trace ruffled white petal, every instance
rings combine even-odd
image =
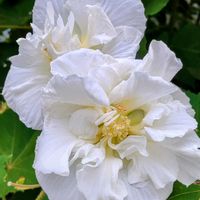
[[[41,44],[39,43],[37,38],[30,34],[29,34],[26,39],[20,39],[17,41],[19,45],[19,54],[10,58],[12,65],[7,77],[4,85],[3,94],[10,108],[17,112],[21,120],[25,123],[27,127],[40,130],[42,127],[43,122],[42,109],[42,89],[47,83],[51,76],[49,69],[49,59],[41,48]]]
[[[133,61],[133,59],[129,59],[129,58],[127,59],[123,58],[121,59],[117,59],[118,63],[116,63],[110,66],[112,67],[112,68],[118,75],[119,76],[121,77],[121,80],[128,80],[133,72],[135,71],[135,67]]]
[[[67,5],[71,12],[74,14],[76,22],[78,25],[80,29],[81,35],[85,35],[87,34],[88,26],[88,11],[87,6],[90,5],[99,5],[97,4],[96,4],[95,0],[68,0],[67,3]]]
[[[38,171],[39,171],[45,174],[54,173],[67,176],[69,175],[69,160],[71,155],[74,148],[78,146],[83,145],[83,142],[79,140],[68,131],[67,120],[67,118],[51,118],[53,119],[48,119],[45,124],[43,132],[39,137],[37,141],[36,151],[36,155],[34,164],[34,168]],[[64,106],[63,109],[65,109]]]
[[[145,104],[151,103],[151,102],[176,91],[177,89],[173,84],[169,83],[158,77],[153,77],[149,76],[145,73],[140,72],[136,72],[126,81],[122,81],[119,85],[114,88],[110,95],[110,99],[111,103],[118,103],[122,104],[130,110],[135,109]]]
[[[166,141],[163,145],[170,150],[177,156],[177,161],[179,165],[179,169],[178,180],[182,183],[188,186],[197,180],[200,179],[200,142],[199,138],[196,134],[195,132],[190,131],[182,138],[170,139]]]
[[[131,158],[133,154],[137,152],[138,153],[143,154],[141,155],[147,156],[148,154],[146,150],[146,148],[147,142],[145,137],[143,136],[130,136],[118,144],[116,145],[109,141],[109,146],[113,149],[117,151],[122,159],[126,158],[129,159]]]
[[[64,53],[64,50],[73,50],[82,47],[88,48],[94,46],[101,49],[103,47],[102,51],[117,57],[134,57],[137,51],[139,44],[144,32],[146,20],[143,6],[140,0],[118,0],[117,2],[114,0],[107,1],[95,0],[67,0],[55,1],[51,0],[47,1],[36,0],[33,12],[33,25],[34,32],[43,37],[42,34],[46,34],[51,37],[45,37],[47,41],[54,40],[56,35],[57,45],[53,44],[49,45],[46,41],[46,45],[50,54],[54,58],[60,53]],[[73,37],[67,29],[67,24],[69,25]],[[76,25],[70,26],[72,21],[76,22]],[[62,42],[67,43],[64,48]],[[72,20],[70,16],[74,16]],[[63,35],[67,35],[64,39]],[[107,44],[104,48],[104,43]]]
[[[153,40],[150,45],[148,54],[145,56],[139,68],[140,71],[145,71],[149,73],[150,75],[155,76],[159,76],[168,81],[172,81],[171,80],[182,67],[182,63],[181,63],[180,59],[176,58],[176,56],[163,42]]]
[[[70,175],[68,176],[61,176],[54,174],[44,174],[40,172],[36,171],[36,176],[39,183],[45,192],[48,196],[49,200],[86,200],[82,194],[79,191],[77,187],[77,185],[75,173],[76,167],[74,166],[72,166],[70,171]]]
[[[45,26],[46,18],[47,20],[48,15],[54,19],[52,20],[56,20],[57,19],[59,15],[63,17],[62,18],[66,23],[67,18],[69,14],[69,12],[66,6],[65,7],[66,0],[61,0],[57,1],[53,0],[36,0],[34,5],[33,12],[33,23],[39,28],[43,30]],[[52,11],[49,7],[48,9],[48,4],[51,4],[53,9],[53,14]]]
[[[157,189],[164,188],[169,184],[173,182],[177,179],[179,171],[178,164],[176,158],[177,157],[166,148],[162,147],[159,143],[149,142],[148,146],[147,151],[150,155],[147,157],[137,155],[133,156],[133,161],[129,164],[128,179],[129,183],[133,184],[138,182],[147,180],[150,178],[153,183]]]
[[[89,0],[80,1],[80,0],[57,1],[37,0],[33,10],[33,25],[34,32],[41,36],[43,38],[42,34],[46,34],[44,41],[52,58],[56,58],[59,54],[82,47],[87,48],[94,46],[96,48],[100,48],[104,52],[118,58],[127,57],[135,57],[139,44],[144,32],[145,28],[146,19],[144,15],[144,9],[140,0],[126,0],[124,1],[120,0],[117,2],[113,1]],[[47,42],[52,40],[52,45]],[[76,25],[74,26],[72,22],[76,22]],[[72,21],[70,16],[74,16]],[[53,42],[56,38],[57,43]],[[66,46],[62,44],[66,42]],[[71,30],[71,32],[67,30]],[[66,37],[62,36],[66,35]]]
[[[115,30],[117,31],[117,36],[112,40],[103,46],[102,51],[103,52],[107,54],[111,55],[116,58],[129,58],[127,57],[135,58],[137,52],[139,48],[139,46],[142,36],[143,36],[141,32],[140,32],[136,29],[132,27],[121,26],[123,27],[119,27]]]
[[[88,15],[86,7],[88,5],[96,5],[102,8],[110,20],[112,24],[116,27],[123,26],[128,26],[133,27],[137,29],[143,33],[145,29],[146,18],[145,17],[144,12],[144,8],[140,0],[117,0],[119,1],[113,0],[107,0],[103,1],[99,0],[69,0],[68,3],[70,8],[74,14],[77,21],[83,33],[87,32],[86,31],[88,16]]]
[[[103,1],[100,2],[102,2],[102,6],[113,24],[115,27],[122,26],[128,26],[133,27],[140,31],[142,32],[140,33],[144,33],[145,30],[146,18],[144,14],[144,8],[142,2],[139,0],[117,0],[119,1],[113,0],[107,0]]]
[[[96,51],[88,49],[81,49],[79,50],[78,50],[67,53],[53,61],[51,64],[51,71],[53,75],[67,76],[75,74],[82,77],[86,77],[87,76],[91,78],[96,80],[101,86],[107,94],[119,83],[122,79],[127,78],[127,74],[131,74],[130,69],[132,66],[130,67],[127,63],[128,59],[126,63],[124,58],[123,61],[124,62],[113,59],[111,56],[103,54],[100,51],[96,50]]]
[[[61,56],[55,60],[51,63],[51,71],[53,75],[57,75],[58,74],[61,76],[66,76],[75,74],[82,77],[87,76],[89,72],[91,69],[105,65],[108,65],[116,62],[111,56],[102,54],[101,52],[97,50],[85,49],[81,49],[79,50],[73,51],[65,54]]]
[[[75,23],[73,14],[71,13],[70,13],[67,24],[64,24],[63,19],[59,16],[56,22],[52,25],[47,26],[47,27],[44,34],[46,35],[41,34],[41,36],[43,44],[52,60],[53,60],[67,52],[73,51],[80,48],[81,46],[80,40],[79,39],[77,35],[73,33],[75,27]],[[33,27],[33,31],[35,28],[36,27]]]
[[[91,164],[96,165],[99,163],[101,163],[105,156],[104,149],[96,147],[93,144],[89,143],[85,140],[79,139],[82,137],[90,136],[88,131],[93,132],[96,127],[90,127],[90,122],[92,126],[93,125],[92,121],[94,120],[96,114],[99,114],[95,110],[89,109],[84,109],[80,106],[57,102],[52,99],[47,99],[44,109],[45,113],[45,121],[44,125],[43,132],[37,141],[36,156],[34,164],[34,168],[39,171],[45,174],[50,173],[54,173],[65,176],[69,175],[69,168],[78,158],[80,162],[84,164]],[[75,129],[75,125],[76,128],[78,123],[83,129]],[[79,116],[78,118],[77,113]]]
[[[3,91],[3,95],[8,104],[8,106],[16,112],[19,116],[20,120],[26,124],[26,126],[35,129],[41,130],[43,125],[42,102],[42,88],[44,88],[50,78],[49,74],[45,74],[41,72],[39,68],[23,68],[12,66],[6,79]]]
[[[197,125],[197,123],[194,118],[189,115],[186,111],[186,110],[182,108],[178,108],[177,102],[173,102],[173,105],[171,105],[171,108],[167,108],[167,106],[153,106],[151,110],[148,112],[143,121],[145,124],[144,128],[147,134],[155,141],[162,141],[167,137],[172,138],[179,137],[183,137],[188,131],[196,129]]]
[[[112,157],[107,157],[99,166],[95,167],[88,166],[86,165],[81,167],[77,172],[77,177],[78,187],[79,189],[84,195],[87,200],[100,200],[98,199],[109,200],[111,199],[116,200],[122,200],[127,196],[127,192],[125,187],[122,181],[118,178],[119,171],[122,167],[122,162],[120,159]]]
[[[165,187],[166,188],[160,189],[156,189],[151,181],[141,182],[136,184],[132,184],[132,185],[127,182],[127,180],[124,180],[126,187],[128,191],[128,196],[124,199],[127,200],[131,200],[135,199],[140,200],[166,200],[172,192],[173,184],[170,184]]]
[[[156,189],[151,180],[148,180],[150,179],[144,181],[140,180],[139,182],[134,184],[130,184],[128,181],[126,168],[124,168],[120,173],[120,177],[123,181],[126,187],[128,192],[128,196],[124,199],[127,200],[131,200],[135,199],[140,200],[166,200],[171,193],[173,188],[173,183],[168,184],[165,188],[161,189]]]
[[[159,120],[160,120],[165,113],[167,109],[166,106],[160,103],[156,102],[156,104],[154,104],[150,107],[145,116],[143,120],[143,123],[148,126],[153,126],[154,121]]]
[[[172,95],[173,99],[178,100],[180,103],[181,101],[181,104],[185,106],[186,111],[193,117],[195,116],[195,111],[193,109],[191,103],[190,105],[190,100],[188,96],[182,91],[181,90],[179,87],[178,90],[174,93]]]
[[[113,66],[109,66],[101,67],[97,66],[97,67],[90,70],[88,76],[96,80],[101,86],[108,95],[116,85],[119,84],[122,79],[119,74],[119,73],[115,71],[116,70],[111,67]]]
[[[68,76],[67,78],[60,76],[57,75],[52,78],[45,89],[45,98],[64,103],[79,105],[89,106],[101,104],[102,105],[109,105],[109,100],[105,92],[102,88],[97,82],[92,79],[88,78],[81,78],[76,75]]]
[[[97,167],[104,162],[105,156],[106,158],[106,153],[104,147],[100,146],[101,147],[96,146],[92,146],[91,150],[88,152],[87,156],[83,157],[82,161],[81,162],[83,165],[87,165],[89,167]]]
[[[49,65],[50,61],[48,57],[42,47],[41,43],[39,42],[37,37],[33,35],[29,35],[28,37],[27,35],[27,39],[22,38],[17,41],[17,42],[19,46],[19,54],[10,58],[10,60],[15,67],[24,68],[38,68],[39,71],[40,69],[40,73],[50,74],[49,73]]]
[[[88,29],[86,38],[83,37],[83,44],[84,44],[89,47],[95,46],[98,45],[105,44],[112,40],[116,35],[117,34],[116,31],[108,17],[101,8],[95,5],[96,6],[88,6]]]
[[[88,139],[90,140],[95,139],[96,135],[98,131],[98,126],[95,125],[95,121],[97,120],[100,115],[100,113],[94,109],[86,108],[84,109],[82,109],[78,110],[71,114],[70,118],[69,119],[68,125],[70,132],[72,132],[73,135],[75,135],[80,138],[83,139],[87,140]]]

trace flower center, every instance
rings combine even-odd
[[[105,109],[107,110],[105,112],[96,122],[96,126],[97,124],[99,128],[96,138],[96,143],[100,142],[103,139],[107,140],[112,139],[112,142],[117,144],[124,140],[126,138],[130,135],[135,135],[137,134],[138,126],[142,121],[144,117],[144,111],[140,109],[135,110],[128,113],[125,107],[120,105],[115,105]]]

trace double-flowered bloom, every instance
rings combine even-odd
[[[105,0],[54,0],[49,1],[45,0],[37,0],[33,12],[33,34],[29,33],[25,39],[23,38],[18,40],[19,48],[19,55],[15,56],[11,58],[12,64],[11,69],[5,84],[4,95],[10,107],[19,114],[21,120],[29,127],[40,130],[43,126],[42,102],[41,98],[42,94],[41,89],[46,86],[53,74],[51,71],[51,62],[60,56],[68,52],[83,48],[98,49],[105,53],[117,58],[130,57],[134,57],[136,53],[145,28],[145,19],[143,6],[140,1],[130,0]]]
[[[181,62],[175,55],[163,42],[153,41],[150,45],[148,54],[141,60],[135,58],[145,27],[145,21],[143,6],[139,0],[67,0],[51,1],[37,0],[33,12],[33,34],[28,34],[26,39],[19,39],[19,55],[11,58],[12,65],[4,87],[4,95],[10,107],[18,113],[21,119],[27,126],[43,130],[37,142],[34,166],[39,183],[47,194],[50,200],[150,200],[166,200],[172,191],[173,183],[177,180],[188,186],[200,177],[200,141],[195,132],[197,124],[194,118],[194,113],[187,97],[178,87],[171,83],[172,79],[182,66]]]

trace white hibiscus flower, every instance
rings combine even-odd
[[[48,80],[52,77],[50,64],[53,60],[67,52],[82,48],[87,48],[98,49],[105,53],[118,58],[127,57],[134,57],[137,51],[139,44],[144,32],[146,19],[144,13],[144,9],[140,0],[36,0],[33,12],[33,34],[29,33],[25,39],[18,39],[19,49],[19,55],[15,56],[11,58],[12,65],[5,83],[3,94],[9,106],[19,114],[21,120],[29,127],[36,129],[41,129],[43,124],[41,91],[46,85]]]
[[[48,84],[44,91],[45,107],[44,112],[45,118],[43,131],[37,142],[36,155],[34,166],[38,180],[50,200],[65,200],[69,199],[82,200],[130,200],[134,199],[141,200],[166,200],[172,190],[173,183],[177,180],[188,185],[200,177],[200,141],[194,131],[198,125],[193,117],[193,111],[186,96],[174,85],[170,81],[181,67],[181,61],[161,42],[152,41],[149,52],[143,60],[114,59],[98,51],[83,49],[67,53],[53,61],[52,66],[53,77]]]

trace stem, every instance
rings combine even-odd
[[[43,200],[44,199],[46,195],[43,190],[39,193],[39,194],[35,200]]]
[[[25,26],[11,25],[0,25],[0,29],[10,29],[8,28],[13,29],[17,29],[30,30],[31,29],[30,26]]]

